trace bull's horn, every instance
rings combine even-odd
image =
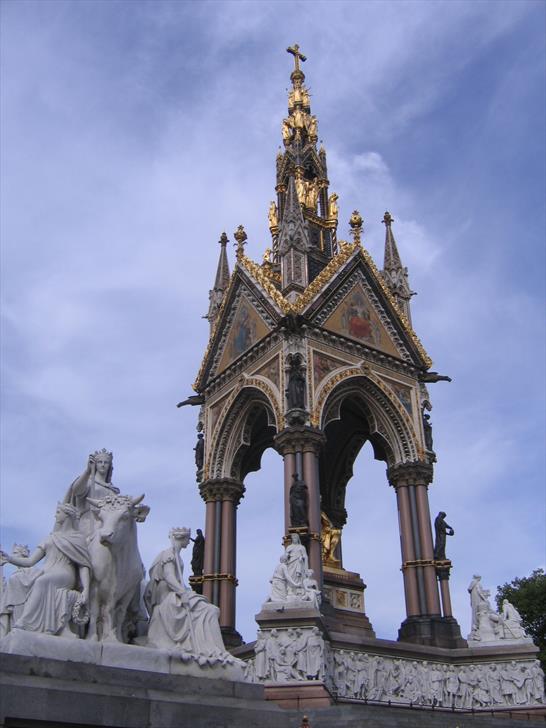
[[[88,497],[87,500],[91,505],[97,508],[101,507],[100,506],[100,501],[99,499],[95,499]]]
[[[131,501],[133,505],[137,505],[138,504],[145,498],[145,494],[143,494],[140,496],[135,498],[131,498]]]

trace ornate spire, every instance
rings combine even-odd
[[[282,129],[283,149],[276,157],[276,183],[277,201],[270,204],[269,225],[273,241],[273,262],[277,267],[280,262],[280,237],[285,217],[290,207],[291,226],[297,216],[299,226],[305,230],[306,250],[302,264],[305,269],[304,279],[311,282],[327,264],[336,251],[337,215],[330,215],[326,157],[324,147],[317,151],[318,125],[316,116],[311,114],[309,89],[304,85],[305,77],[300,65],[307,59],[295,44],[286,50],[294,57],[294,67],[290,75],[291,85],[288,96],[288,115],[283,121]],[[295,185],[290,203],[288,198],[290,185]],[[287,245],[285,232],[283,247]],[[282,274],[283,285],[287,281]],[[296,206],[300,208],[296,216]]]
[[[277,248],[281,266],[281,286],[283,294],[290,299],[290,293],[295,294],[305,289],[308,284],[307,261],[306,257],[310,247],[307,226],[303,214],[297,187],[298,183],[294,176],[289,176],[288,187],[283,218],[280,225],[277,243]]]
[[[209,322],[211,327],[211,331],[216,320],[225,291],[229,285],[230,275],[226,247],[228,242],[228,238],[225,232],[222,232],[219,242],[221,248],[217,268],[216,276],[213,289],[209,290],[209,310],[205,317]]]
[[[386,227],[386,232],[384,262],[384,266],[382,271],[382,275],[399,308],[406,315],[411,325],[410,299],[413,294],[409,285],[407,268],[403,266],[400,257],[392,230],[392,223],[394,220],[388,210],[384,215],[383,222]]]

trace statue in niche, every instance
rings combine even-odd
[[[446,514],[445,512],[439,512],[434,522],[435,534],[434,557],[436,561],[446,561],[446,539],[447,535],[452,536],[454,535],[454,531],[452,527],[447,524],[445,520]]]
[[[287,401],[289,409],[304,409],[305,405],[305,392],[306,382],[304,370],[302,366],[303,359],[301,354],[289,354],[287,359],[289,367],[288,376],[288,386],[286,390]]]
[[[182,660],[195,658],[200,665],[212,664],[218,662],[225,664],[236,662],[235,658],[225,651],[219,624],[219,609],[204,597],[197,594],[183,583],[183,565],[180,555],[181,549],[187,547],[190,541],[191,531],[187,528],[172,528],[169,534],[171,545],[157,556],[149,571],[150,579],[145,592],[145,600],[150,616],[148,635],[148,645],[175,651]]]
[[[338,568],[341,562],[336,558],[335,553],[341,537],[341,533],[342,529],[334,527],[334,526],[331,520],[325,512],[321,512],[321,534],[322,560],[324,564],[330,565]]]
[[[317,207],[319,191],[319,185],[317,180],[313,179],[307,183],[306,196],[306,207],[315,211]]]
[[[197,529],[195,539],[191,539],[194,543],[192,551],[191,567],[194,576],[201,576],[203,573],[204,563],[204,559],[205,537],[204,537],[201,529]]]
[[[306,192],[306,185],[305,181],[301,176],[301,174],[298,174],[295,179],[295,187],[298,199],[301,204],[305,204]]]
[[[20,614],[11,626],[13,628],[65,637],[77,638],[76,631],[71,629],[71,622],[75,625],[84,624],[88,621],[87,610],[89,599],[91,564],[85,536],[75,529],[79,514],[75,507],[66,503],[58,504],[56,512],[54,530],[36,549],[30,556],[9,555],[0,551],[0,562],[22,567],[32,567],[44,559],[43,567],[33,572],[24,587],[26,594]]]
[[[426,450],[433,452],[433,444],[432,425],[430,421],[430,415],[423,412],[423,427]]]
[[[31,567],[25,567],[19,566],[10,576],[7,580],[2,589],[2,597],[0,605],[0,638],[4,637],[11,629],[13,625],[21,615],[28,593],[33,581],[36,577],[36,571]],[[12,555],[18,558],[28,558],[30,554],[28,545],[14,544]]]
[[[293,482],[290,489],[289,499],[290,507],[290,520],[293,527],[303,526],[307,525],[308,521],[307,515],[308,509],[308,490],[305,482],[301,479],[297,473],[293,473]]]
[[[89,456],[86,468],[82,474],[72,483],[64,499],[64,503],[69,503],[77,508],[79,515],[79,530],[87,536],[91,535],[95,528],[95,521],[88,498],[99,499],[109,495],[117,495],[120,491],[111,482],[113,470],[113,453],[104,449],[96,451]]]
[[[205,446],[204,441],[204,437],[203,433],[199,432],[197,436],[197,442],[194,448],[195,456],[195,463],[197,471],[199,472],[203,469],[204,461],[204,448]]]

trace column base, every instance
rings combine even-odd
[[[243,639],[239,632],[235,628],[231,627],[221,627],[221,632],[225,647],[230,648],[237,647],[243,644]]]
[[[454,649],[468,647],[466,640],[462,638],[460,627],[454,617],[426,616],[419,617],[408,617],[401,625],[398,635],[398,641],[450,649]]]

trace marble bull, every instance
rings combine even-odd
[[[89,551],[92,568],[92,574],[90,596],[90,618],[88,639],[107,641],[124,641],[123,629],[129,606],[135,595],[144,576],[144,570],[138,549],[137,536],[137,522],[143,522],[149,513],[149,506],[141,505],[144,495],[137,498],[123,495],[109,495],[100,499],[88,499],[96,520],[95,528],[89,540]]]

